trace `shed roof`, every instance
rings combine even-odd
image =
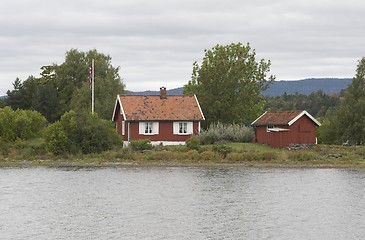
[[[195,95],[193,96],[168,96],[164,99],[159,96],[147,95],[118,95],[117,97],[113,115],[113,120],[115,120],[115,116],[117,105],[121,106],[121,114],[123,114],[126,121],[153,121],[157,120],[159,121],[163,120],[180,121],[201,121],[205,119],[200,107],[198,100]]]
[[[317,120],[306,111],[302,110],[294,110],[290,111],[282,111],[270,112],[266,112],[254,121],[251,125],[256,126],[266,126],[270,125],[275,126],[286,125],[290,126],[300,118],[305,115],[311,119],[317,126],[321,125]]]

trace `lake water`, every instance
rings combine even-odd
[[[294,169],[272,168],[220,167],[129,167],[125,168],[10,168],[0,169],[0,239],[155,239],[332,239],[365,239],[365,170],[335,169]]]

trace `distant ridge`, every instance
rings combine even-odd
[[[267,90],[261,93],[265,96],[279,96],[285,93],[288,94],[303,94],[308,95],[313,92],[316,92],[320,90],[327,94],[336,93],[340,93],[344,89],[346,89],[353,79],[350,78],[309,78],[311,79],[295,80],[286,80],[274,81]],[[152,91],[148,91],[132,92],[130,91],[126,94],[133,95],[158,95],[160,91]],[[183,87],[168,90],[168,95],[183,95]]]
[[[160,93],[160,91],[154,91],[149,90],[145,91],[141,91],[137,92],[127,91],[127,94],[130,95],[159,95]],[[179,87],[181,88],[176,88],[168,90],[167,89],[167,94],[170,95],[183,95],[183,87]]]
[[[262,92],[263,95],[268,96],[277,96],[281,95],[285,93],[290,94],[295,94],[295,93],[308,95],[313,92],[316,92],[320,90],[327,94],[336,93],[340,93],[344,88],[345,90],[352,81],[352,78],[311,78],[307,79],[292,81],[285,81],[285,80],[273,82],[267,90]]]

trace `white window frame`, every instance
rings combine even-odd
[[[187,124],[188,126],[187,122],[179,122],[179,134],[187,134],[188,132],[187,127],[188,129]]]
[[[275,127],[272,125],[268,125],[266,128],[266,132],[270,132],[270,128],[271,129]]]
[[[124,137],[125,133],[125,121],[122,121],[121,126],[122,130],[122,134]]]
[[[179,122],[174,122],[173,125],[173,134],[178,135],[192,135],[193,133],[193,122],[183,121]]]
[[[142,135],[158,135],[159,133],[159,122],[146,121],[144,122],[139,122],[139,134]]]

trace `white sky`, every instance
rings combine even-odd
[[[364,19],[365,1],[353,0],[342,1],[338,0],[202,0],[101,0],[0,0],[0,95],[5,95],[7,90],[13,88],[12,84],[17,77],[24,81],[30,75],[39,76],[41,66],[64,62],[65,55],[72,47],[85,52],[92,49],[111,56],[113,67],[121,66],[120,74],[128,90],[136,91],[147,90],[157,90],[163,85],[169,89],[183,86],[191,77],[193,61],[201,63],[205,49],[209,49],[218,44],[224,45],[237,42],[248,43],[256,50],[257,57],[272,61],[271,74],[276,75],[276,80],[295,80],[314,77],[354,77],[357,61],[365,55],[365,23]]]

